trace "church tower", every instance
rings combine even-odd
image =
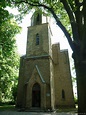
[[[31,19],[31,25],[32,26],[28,27],[27,36],[27,40],[26,55],[21,57],[20,62],[19,79],[18,86],[17,105],[18,107],[23,108],[21,107],[26,108],[29,110],[34,110],[38,108],[43,110],[47,110],[48,109],[53,110],[57,107],[62,106],[74,106],[73,94],[72,85],[70,74],[69,64],[68,55],[67,51],[60,51],[60,49],[59,44],[56,44],[52,45],[51,42],[51,38],[52,34],[48,21],[47,16],[43,16],[40,11],[35,11]],[[46,21],[43,23],[44,19]],[[62,73],[63,71],[63,75]],[[68,88],[67,86],[68,84]]]
[[[44,17],[42,17],[42,14],[40,12],[36,11],[33,15],[31,19],[31,26],[29,27],[28,28],[27,44],[26,55],[29,56],[37,56],[41,55],[39,56],[44,55],[48,55],[50,53],[51,41],[50,42],[51,38],[50,38],[52,33],[51,32],[49,25],[47,21],[47,17],[46,16]],[[45,22],[46,23],[41,23],[43,22],[43,18],[46,19]]]

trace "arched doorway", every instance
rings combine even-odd
[[[40,93],[41,93],[40,89],[41,91],[40,86],[38,83],[36,83],[33,85],[32,92],[32,107],[40,107],[40,102],[41,104],[40,100],[41,102],[41,96]]]

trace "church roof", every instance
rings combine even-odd
[[[42,82],[45,83],[45,81],[42,76],[40,71],[37,65],[35,65],[36,68],[39,75]]]
[[[43,83],[45,83],[45,80],[44,80],[42,75],[37,65],[35,65],[35,67],[37,71],[42,82]],[[27,84],[28,84],[28,82],[30,78],[24,83]]]

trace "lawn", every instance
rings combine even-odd
[[[15,105],[1,105],[0,107],[0,111],[10,111],[8,110],[13,111],[15,110]]]

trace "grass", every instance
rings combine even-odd
[[[65,109],[67,108],[63,108],[61,109],[57,109],[57,112],[69,112],[76,113],[77,111],[77,109],[75,108],[69,108]]]
[[[15,110],[15,105],[1,105],[0,107],[0,111],[10,111],[8,110],[13,111]]]

